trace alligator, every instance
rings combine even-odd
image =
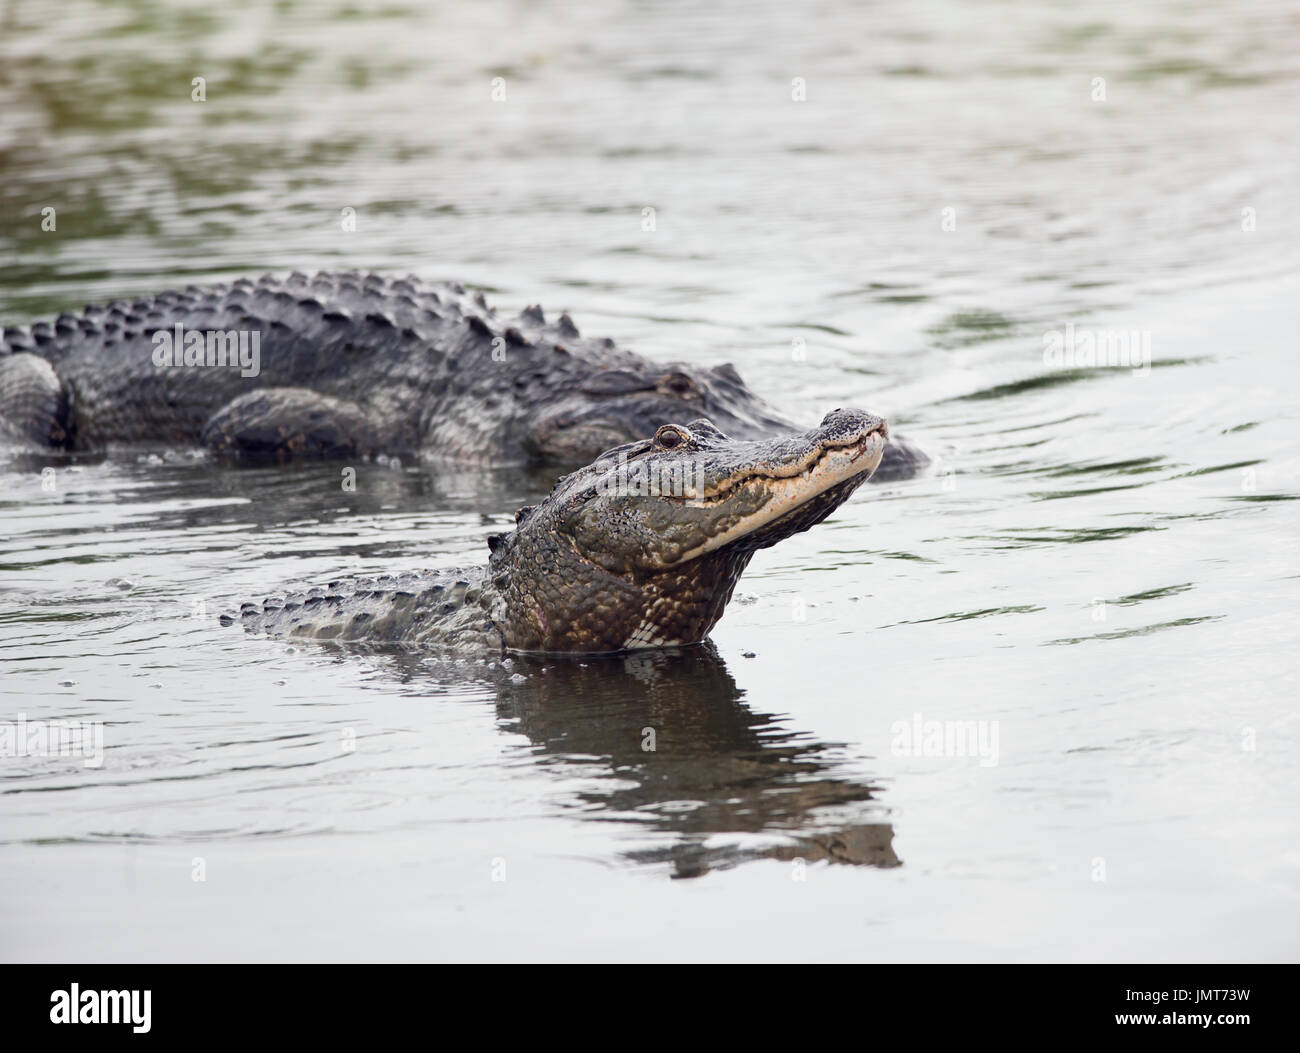
[[[604,339],[583,338],[567,313],[549,321],[539,306],[529,306],[515,317],[501,318],[482,295],[457,284],[348,272],[246,279],[96,305],[27,327],[7,327],[0,338],[0,441],[46,449],[89,451],[140,443],[198,446],[238,459],[363,458],[378,454],[489,465],[534,464],[578,467],[608,449],[648,436],[663,421],[705,417],[736,440],[776,437],[800,428],[753,393],[730,363],[710,368],[652,361]],[[906,441],[892,438],[876,479],[908,477],[928,462],[924,454]]]
[[[470,570],[419,571],[397,576],[333,582],[326,588],[245,605],[221,616],[222,623],[283,636],[366,643],[544,653],[600,653],[689,645],[703,640],[722,615],[736,583],[755,551],[772,545],[825,519],[878,469],[889,432],[884,420],[859,410],[840,409],[828,414],[817,428],[775,439],[733,440],[707,419],[659,426],[651,438],[619,446],[558,481],[546,499],[517,513],[515,531],[490,536],[488,565]]]

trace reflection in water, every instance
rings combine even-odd
[[[893,827],[880,819],[872,785],[842,775],[836,747],[784,727],[778,717],[751,711],[712,644],[619,656],[571,658],[517,656],[491,670],[469,664],[457,677],[484,679],[494,688],[503,729],[524,734],[537,748],[540,763],[560,766],[561,774],[590,776],[594,762],[600,766],[598,781],[577,795],[585,817],[637,824],[641,829],[671,836],[661,845],[627,851],[623,858],[638,864],[670,864],[675,877],[692,877],[754,859],[803,860],[885,867],[901,865],[892,848]],[[421,679],[443,679],[450,662],[438,662],[444,673],[433,673],[424,655],[388,651],[395,676],[418,688]],[[845,812],[862,817],[858,823],[840,823]],[[818,813],[836,811],[834,825]]]

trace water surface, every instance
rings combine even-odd
[[[1296,401],[1299,14],[1290,5],[925,3],[570,4],[152,3],[6,1],[0,23],[0,324],[16,324],[82,303],[265,271],[355,266],[474,283],[505,309],[537,302],[653,357],[736,364],[753,387],[800,420],[849,404],[880,412],[936,456],[929,475],[865,489],[824,525],[757,556],[709,647],[607,659],[486,659],[284,644],[218,627],[215,614],[238,601],[348,574],[464,564],[553,482],[545,473],[366,463],[347,493],[335,465],[234,470],[181,450],[126,450],[72,461],[6,453],[0,472],[0,719],[104,721],[105,761],[17,756],[0,759],[0,952],[10,959],[690,958],[1069,960],[1294,959],[1300,918],[1295,641],[1300,472]],[[1044,359],[1065,333],[1136,334],[1142,369]],[[975,722],[984,753],[930,752],[910,735],[930,722]]]

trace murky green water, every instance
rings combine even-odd
[[[0,956],[21,959],[333,958],[1294,959],[1300,904],[1295,643],[1300,476],[1297,382],[1300,15],[1287,3],[1199,4],[722,3],[234,4],[2,0],[0,31],[0,325],[93,300],[263,271],[357,266],[476,283],[505,308],[538,301],[653,357],[736,363],[753,388],[803,420],[845,403],[877,410],[938,457],[928,477],[864,490],[828,523],[758,556],[709,648],[610,659],[482,661],[293,646],[220,629],[213,616],[230,602],[345,574],[465,563],[551,480],[542,474],[369,465],[348,494],[331,466],[233,471],[174,450],[124,452],[71,465],[9,455],[0,467],[0,719],[104,721],[104,766],[74,758],[0,757]],[[1138,348],[1138,370],[1065,357],[1064,346]],[[977,756],[932,738],[935,723],[968,725]]]

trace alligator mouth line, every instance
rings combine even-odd
[[[756,480],[777,483],[794,479],[811,479],[824,469],[829,460],[833,459],[839,469],[847,469],[875,450],[882,452],[888,436],[887,425],[883,422],[860,438],[837,444],[828,443],[804,462],[767,470],[757,467],[750,471],[727,480],[724,486],[702,496],[662,494],[690,507],[709,508],[724,501],[735,490]],[[806,493],[807,500],[859,472],[850,472],[814,491]],[[859,471],[875,470],[879,459],[868,468],[863,466]]]
[[[887,434],[882,426],[862,437],[841,446],[827,446],[807,465],[786,473],[772,472],[768,473],[756,472],[734,482],[724,490],[702,499],[677,499],[687,507],[707,509],[717,506],[737,487],[756,481],[768,484],[771,495],[762,508],[690,550],[683,552],[676,562],[685,563],[753,534],[796,512],[819,496],[853,481],[860,476],[864,479],[878,466],[884,452]]]

